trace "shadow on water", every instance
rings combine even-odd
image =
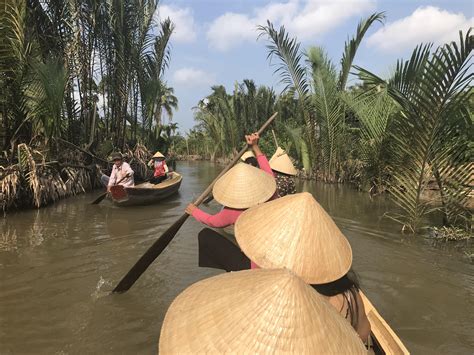
[[[197,268],[197,233],[201,227],[196,221],[189,219],[163,254],[158,258],[130,291],[122,295],[108,295],[115,284],[160,234],[182,214],[187,203],[197,197],[218,172],[220,168],[206,162],[182,162],[176,169],[185,176],[179,194],[157,205],[119,209],[106,202],[96,206],[89,205],[98,192],[68,199],[41,210],[30,210],[10,214],[0,222],[0,353],[68,354],[85,353],[155,353],[162,321],[168,305],[177,294],[191,283],[217,273],[217,270]],[[401,235],[399,226],[382,216],[391,205],[385,198],[369,199],[367,195],[345,187],[301,181],[299,188],[311,192],[331,215],[350,241],[353,248],[354,266],[369,297],[414,353],[471,353],[474,346],[474,319],[473,314],[474,266],[465,261],[459,251],[447,248],[441,250],[424,239]],[[219,208],[214,203],[209,209]]]

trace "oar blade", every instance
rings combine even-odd
[[[107,196],[107,192],[106,192],[102,194],[91,203],[91,204],[95,205],[93,204],[98,204]]]
[[[162,234],[160,238],[155,241],[145,253],[122,279],[112,292],[115,293],[122,293],[128,291],[148,267],[161,253],[171,241],[189,216],[189,215],[185,213],[172,225]]]

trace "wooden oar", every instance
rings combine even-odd
[[[107,196],[108,192],[107,190],[106,192],[102,194],[94,200],[91,204],[98,204]],[[115,185],[117,185],[124,180],[124,179],[129,177],[128,173],[127,175],[121,178]]]
[[[138,279],[149,266],[163,251],[171,241],[189,216],[186,212],[160,236],[142,256],[122,279],[112,292],[115,293],[123,293],[130,289]],[[211,191],[216,181],[230,169],[234,164],[238,162],[241,157],[249,147],[246,145],[234,158],[218,176],[192,204],[199,206]],[[278,113],[276,112],[265,122],[258,132],[260,135],[273,121]]]
[[[273,129],[272,128],[272,133],[274,140],[276,148],[277,149],[279,145],[278,144],[277,138],[275,133]]]
[[[213,197],[212,192],[203,202],[203,204],[207,205],[208,204],[213,200]]]

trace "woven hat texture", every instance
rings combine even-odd
[[[275,192],[276,188],[276,183],[274,178],[262,170],[245,163],[238,163],[219,179],[215,184],[213,188],[213,195],[215,200],[221,204],[228,207],[238,209],[245,209],[265,202],[271,198]]]
[[[287,270],[256,269],[222,274],[199,282],[189,287],[178,296],[169,307],[162,326],[159,344],[159,354],[226,353],[264,354],[275,353],[314,354],[367,354],[366,350],[357,334],[351,326],[326,299],[296,276]]]
[[[249,209],[240,215],[235,225],[235,233],[237,241],[243,252],[253,261],[262,268],[288,268],[307,282],[311,284],[320,284],[334,281],[345,275],[350,269],[352,262],[352,252],[350,244],[332,219],[310,193],[305,192],[300,194],[289,195]]]
[[[271,158],[269,162],[272,169],[278,172],[294,176],[297,175],[297,171],[294,166],[291,160],[287,154],[282,148],[278,147],[275,153]]]

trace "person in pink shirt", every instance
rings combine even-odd
[[[123,156],[119,153],[112,154],[112,159],[114,163],[111,174],[107,181],[103,179],[107,184],[107,190],[110,191],[110,187],[118,184],[122,185],[126,187],[134,187],[134,172],[128,163],[123,161]]]
[[[274,173],[270,166],[269,161],[260,149],[258,145],[259,138],[260,138],[258,133],[254,133],[245,136],[247,144],[252,148],[253,154],[252,154],[244,159],[244,162],[253,166],[258,167],[267,173],[274,177]]]
[[[237,209],[223,203],[224,207],[221,211],[213,215],[206,213],[193,204],[189,204],[186,209],[186,212],[200,222],[214,228],[223,228],[233,225],[239,216],[244,210],[253,206],[253,204],[246,205],[242,208]],[[258,145],[259,136],[258,133],[254,133],[245,136],[247,143],[252,149],[261,170],[272,178],[267,180],[275,183],[273,172],[265,155],[261,151]],[[252,193],[252,190],[242,185],[242,191],[233,191],[237,195],[241,194],[243,200],[246,194]],[[274,192],[260,203],[265,202],[270,199],[275,195],[276,188]],[[232,171],[236,171],[235,168],[240,164],[238,164],[223,176],[220,180],[222,179]],[[219,185],[217,182],[213,190],[214,196],[218,202],[222,202],[216,198],[214,191],[216,185],[219,190]],[[257,174],[254,178],[257,180],[262,177]],[[235,179],[242,180],[242,176]],[[256,183],[248,181],[250,185]],[[253,164],[249,163],[253,168]]]
[[[167,175],[169,171],[168,167],[165,160],[165,156],[161,153],[157,151],[149,162],[148,165],[152,167],[153,167],[154,171],[153,177],[148,181],[152,184],[158,184],[162,182],[167,179]]]

